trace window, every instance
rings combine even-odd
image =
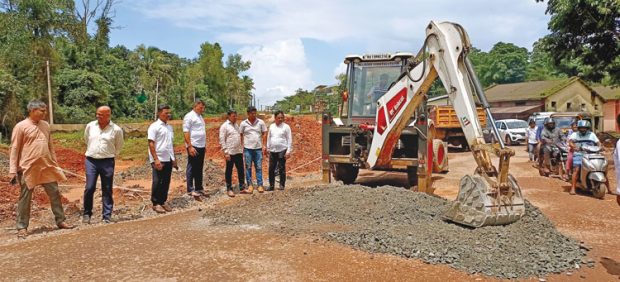
[[[361,62],[354,64],[351,71],[353,71],[353,91],[349,93],[349,102],[352,103],[352,116],[374,116],[376,113],[377,100],[386,93],[391,83],[396,80],[401,70],[401,62],[384,62],[380,63],[374,62]]]
[[[587,104],[583,103],[581,105],[581,111],[586,111],[586,105]]]
[[[555,110],[556,106],[556,101],[551,101],[551,108]]]
[[[526,104],[526,102],[524,101],[517,101],[519,102],[515,102],[515,106],[525,106]]]
[[[594,110],[597,111],[598,111],[598,104],[594,104]]]
[[[566,105],[567,111],[571,109],[571,105],[572,106],[570,102],[569,101]]]
[[[501,127],[499,127],[503,130],[506,130],[507,129],[506,124],[502,122],[501,125]]]

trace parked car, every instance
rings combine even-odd
[[[528,127],[528,123],[525,121],[517,119],[504,119],[495,121],[495,124],[499,132],[500,136],[506,145],[510,145],[519,144],[525,141],[526,128]],[[485,140],[491,143],[496,142],[495,137],[490,128],[488,128],[482,131],[485,135]]]

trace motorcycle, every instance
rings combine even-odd
[[[583,153],[580,173],[578,177],[576,187],[579,189],[591,192],[593,196],[600,199],[604,199],[605,195],[607,192],[607,179],[606,175],[608,162],[603,154],[601,154],[601,149],[599,146],[589,145],[582,145],[580,150]]]
[[[549,172],[546,172],[544,163],[543,161],[543,165],[539,166],[539,175],[548,177],[551,174],[559,175],[563,172],[566,173],[566,161],[568,157],[568,149],[569,151],[568,145],[564,142],[558,142],[554,144],[547,145],[550,151],[550,163]],[[542,152],[541,155],[542,158]]]

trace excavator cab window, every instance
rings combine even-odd
[[[391,84],[396,80],[401,73],[403,66],[403,61],[370,61],[368,62],[361,62],[353,63],[349,70],[350,85],[349,98],[351,102],[350,107],[351,116],[356,117],[374,117],[376,113],[377,100],[386,93]]]

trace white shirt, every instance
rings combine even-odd
[[[281,152],[286,150],[288,155],[292,150],[292,135],[291,130],[288,124],[282,122],[279,126],[274,123],[270,125],[267,137],[267,142],[266,147],[269,152]]]
[[[156,154],[160,162],[166,162],[175,160],[174,156],[173,143],[173,130],[172,126],[158,119],[158,120],[151,124],[148,129],[147,134],[147,139],[155,142],[155,148]],[[151,163],[155,162],[149,148],[148,152],[149,154],[149,159]]]
[[[262,134],[268,130],[263,120],[257,118],[253,124],[247,119],[242,122],[241,123],[239,128],[241,133],[243,137],[244,148],[251,149],[262,149]]]
[[[536,126],[533,128],[532,128],[528,126],[526,129],[526,137],[528,140],[528,144],[537,144],[538,142],[536,135],[537,130],[537,126]]]
[[[241,136],[238,125],[231,122],[227,120],[220,126],[219,135],[219,142],[224,152],[229,155],[234,155],[243,153],[243,148],[241,144]]]
[[[589,131],[583,137],[578,130],[577,132],[573,132],[569,137],[569,140],[571,140],[578,146],[585,144],[593,145],[594,144],[599,143],[599,139],[597,137],[593,132]],[[574,156],[581,156],[583,153],[580,151],[576,151],[575,153],[574,151]]]
[[[96,159],[100,159],[113,158],[119,155],[124,142],[122,129],[118,126],[110,121],[108,125],[103,130],[101,129],[97,120],[95,120],[86,125],[84,133],[84,137],[87,147],[85,154],[86,157],[90,157]]]
[[[193,110],[184,116],[183,121],[183,132],[189,132],[191,145],[198,148],[206,148],[206,136],[205,123],[203,117],[199,114]],[[188,144],[185,145],[188,146]]]
[[[615,147],[613,155],[615,174],[616,172],[616,194],[620,195],[620,154],[618,151],[620,148],[620,140],[618,140]]]

